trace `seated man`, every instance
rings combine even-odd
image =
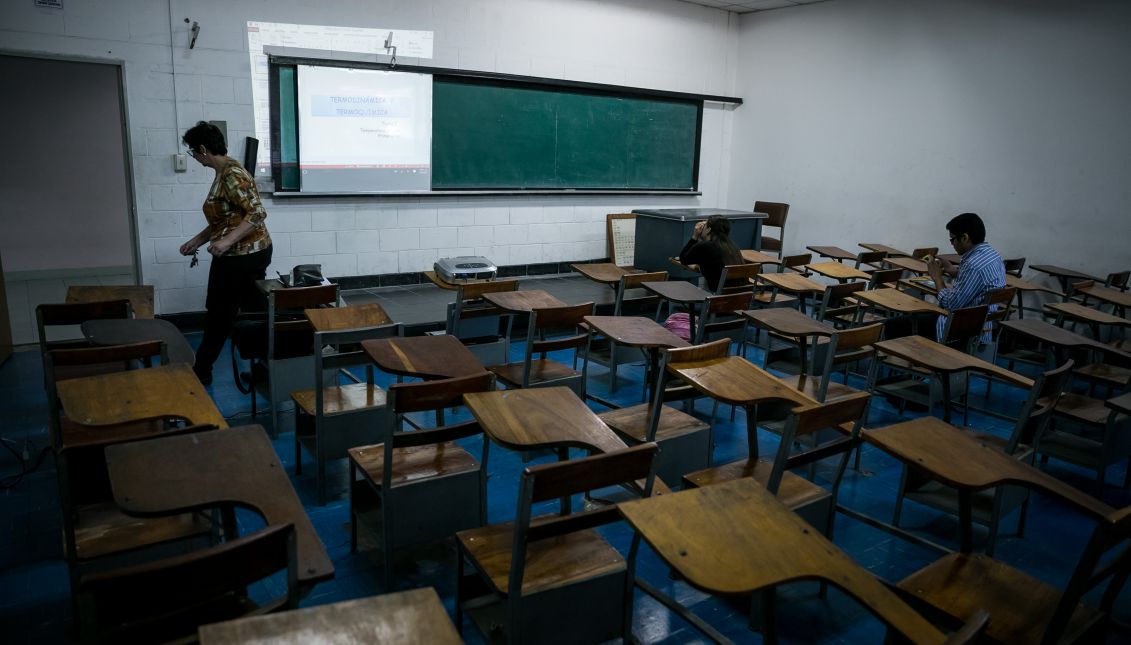
[[[985,242],[985,225],[976,213],[963,213],[950,220],[946,225],[952,246],[962,257],[956,271],[954,265],[945,259],[932,257],[927,260],[928,273],[938,289],[937,299],[940,306],[949,310],[978,305],[984,302],[988,291],[1006,286],[1003,260],[998,252]],[[921,335],[941,342],[944,333],[947,317],[927,313],[916,315],[914,325],[910,316],[902,316],[889,319],[885,325],[885,338],[891,339],[910,334],[914,327]],[[982,345],[991,341],[991,335],[987,328],[981,339]],[[944,280],[944,274],[956,276],[948,286]]]
[[[928,262],[928,273],[938,289],[937,297],[939,305],[951,310],[983,304],[989,291],[1006,286],[1004,264],[1001,255],[985,241],[985,227],[981,218],[975,213],[963,213],[953,218],[946,225],[953,248],[962,258],[953,281],[947,286],[944,281],[944,273],[954,274],[954,267],[948,260],[935,257]],[[935,339],[941,341],[945,328],[946,316],[937,316]],[[990,343],[990,330],[986,329],[981,339],[981,344]]]

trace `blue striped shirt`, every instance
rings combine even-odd
[[[983,304],[989,291],[1006,286],[1004,265],[1000,254],[987,243],[983,242],[976,245],[964,254],[956,275],[950,286],[939,291],[937,296],[939,305],[949,310]],[[937,339],[942,343],[947,316],[939,316],[936,326]],[[987,344],[992,340],[989,328],[982,333],[981,344]]]

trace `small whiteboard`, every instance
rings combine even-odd
[[[618,266],[625,266],[630,267],[634,266],[635,240],[635,224],[636,214],[607,214],[607,239],[610,262]]]

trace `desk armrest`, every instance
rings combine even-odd
[[[1105,406],[1114,411],[1127,415],[1131,415],[1131,392],[1128,392],[1114,398],[1105,401]]]

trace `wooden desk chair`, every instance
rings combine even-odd
[[[762,264],[742,263],[741,264],[727,265],[723,267],[715,293],[718,295],[736,293],[752,293],[754,289],[753,279],[762,272]]]
[[[196,642],[197,628],[202,625],[246,616],[296,608],[299,600],[295,533],[293,524],[271,526],[252,534],[212,547],[154,562],[91,574],[78,583],[79,620],[84,643],[139,642]],[[259,606],[247,596],[247,586],[280,571],[287,571],[284,593]]]
[[[780,377],[782,381],[816,401],[822,402],[835,400],[854,395],[861,391],[849,385],[849,369],[852,364],[867,361],[868,369],[864,375],[865,390],[869,392],[873,390],[879,362],[874,344],[880,340],[885,326],[881,323],[840,330],[829,338],[816,337],[810,369],[799,374]],[[784,422],[772,420],[763,423],[762,427],[778,434],[783,432]],[[843,370],[843,383],[836,383],[832,377],[839,369]],[[855,470],[859,470],[861,457],[858,444],[854,465]]]
[[[1091,349],[1092,360],[1076,369],[1074,375],[1086,381],[1089,385],[1089,396],[1096,396],[1097,389],[1103,387],[1106,391],[1106,396],[1112,396],[1115,392],[1126,391],[1131,383],[1131,361],[1115,347],[1099,345]]]
[[[752,477],[763,485],[783,503],[831,539],[837,492],[852,449],[858,441],[859,431],[871,395],[860,392],[832,402],[799,406],[789,412],[774,460],[759,459],[756,436],[750,436],[750,456],[745,459],[687,474],[683,479],[684,488],[709,486],[745,477]],[[790,471],[837,455],[841,456],[828,490]],[[812,445],[794,454],[796,442],[812,438]],[[822,440],[823,430],[836,429],[831,437]]]
[[[1095,286],[1096,281],[1092,280],[1082,280],[1070,284],[1065,292],[1064,302],[1077,302],[1082,305],[1089,305],[1088,301],[1089,295],[1085,292]]]
[[[872,386],[878,361],[875,360],[877,351],[873,344],[880,340],[884,327],[882,323],[840,330],[829,339],[818,338],[814,347],[813,367],[808,374],[781,377],[783,381],[818,401],[835,400],[859,391],[848,385],[849,367],[861,361],[868,361],[869,368],[865,378],[868,390]],[[837,383],[831,378],[842,369],[843,383]]]
[[[966,492],[960,497],[960,528],[963,533],[962,551],[947,555],[898,582],[898,589],[917,606],[933,609],[957,625],[981,609],[992,615],[985,637],[999,643],[1035,643],[1102,642],[1107,619],[1131,568],[1131,507],[1116,510],[1018,461],[1010,468],[987,468],[978,450],[994,450],[962,436],[963,431],[930,416],[864,433],[865,438],[889,451],[900,450],[902,460],[913,459],[937,478]],[[1049,494],[1094,521],[1096,527],[1062,591],[1012,566],[971,552],[972,514],[969,499],[971,492],[1009,484],[1017,485]],[[1094,590],[1101,592],[1098,610],[1082,603],[1084,596]],[[897,427],[904,431],[901,435],[891,434]]]
[[[645,404],[612,410],[599,414],[600,418],[629,446],[655,442],[659,447],[654,466],[655,473],[663,482],[675,482],[688,472],[701,469],[710,464],[713,442],[710,425],[687,413],[692,411],[691,402],[702,395],[687,384],[672,376],[667,367],[672,361],[671,350],[661,350],[661,359],[653,377],[651,400]],[[720,339],[705,346],[688,348],[703,361],[729,355],[731,339]],[[685,401],[685,412],[667,405],[676,401]],[[686,355],[686,350],[677,348],[675,356]],[[713,298],[732,298],[735,296],[713,296]]]
[[[998,323],[1008,320],[1013,310],[1013,304],[1017,291],[1016,287],[1005,287],[991,290],[986,293],[985,300],[988,309],[985,321],[985,327],[989,327],[995,343],[1000,330]]]
[[[781,265],[778,265],[778,273],[792,271],[809,277],[810,272],[804,267],[812,262],[812,253],[806,253],[787,256],[783,256]]]
[[[858,254],[855,260],[854,268],[862,270],[870,271],[882,268],[882,260],[887,257],[887,253],[883,251],[866,251]]]
[[[485,364],[495,364],[505,362],[509,355],[509,330],[503,329],[502,320],[504,312],[483,298],[484,294],[514,291],[518,288],[518,279],[508,279],[460,284],[457,290],[455,302],[448,306],[447,333],[458,338]],[[511,318],[507,316],[508,324]]]
[[[1117,289],[1124,292],[1128,290],[1129,281],[1131,281],[1131,270],[1125,270],[1125,271],[1109,273],[1105,280],[1104,285],[1108,287]]]
[[[884,331],[883,322],[870,325],[840,330],[830,339],[817,339],[813,356],[814,369],[807,375],[784,377],[782,380],[808,396],[822,402],[843,398],[859,391],[849,385],[850,366],[866,360],[868,368],[864,376],[866,392],[873,392],[879,364],[875,343],[879,341]],[[860,445],[857,444],[853,468],[859,471],[861,458]],[[843,383],[837,383],[832,378],[838,368],[842,369]],[[823,353],[824,361],[818,360]],[[823,367],[815,367],[823,362]],[[867,420],[867,410],[863,416]]]
[[[744,355],[746,336],[746,319],[738,313],[751,307],[752,291],[739,291],[733,293],[710,296],[706,298],[699,322],[696,326],[696,332],[693,343],[699,345],[725,336],[739,345],[739,354]]]
[[[720,276],[719,285],[716,294],[721,294],[745,291],[753,294],[752,305],[758,307],[796,306],[797,298],[784,294],[776,294],[771,290],[753,283],[756,276],[762,273],[763,266],[759,264],[753,264],[730,265],[725,266]],[[796,261],[791,259],[789,262],[795,266]],[[783,265],[779,265],[779,270]]]
[[[990,357],[990,362],[996,362],[997,358],[1000,337],[1002,328],[999,323],[1009,319],[1013,312],[1013,304],[1017,296],[1018,290],[1013,286],[990,290],[986,295],[985,302],[988,308],[984,327],[990,332],[990,346],[986,349]],[[987,379],[986,390],[986,397],[989,398],[992,385],[992,379]]]
[[[1026,261],[1026,257],[1020,257],[1018,258],[1004,259],[1003,261],[1006,273],[1013,275],[1019,278],[1021,277]]]
[[[45,360],[46,352],[55,349],[83,348],[92,346],[80,333],[75,337],[53,340],[49,339],[51,328],[77,326],[89,320],[132,318],[132,309],[129,299],[79,303],[57,303],[41,304],[36,307],[37,336],[41,354],[41,359]],[[104,371],[99,366],[75,366],[68,370],[58,371],[60,377],[72,377],[98,374]]]
[[[1028,463],[1032,463],[1034,454],[1033,445],[1043,435],[1052,417],[1053,411],[1070,377],[1073,364],[1071,360],[1058,368],[1045,372],[1038,377],[1025,402],[1008,438],[1002,438],[995,435],[975,434],[980,441]],[[1017,535],[1022,537],[1028,508],[1029,492],[1027,488],[1012,486],[1000,486],[981,490],[972,495],[972,520],[989,528],[986,550],[987,555],[993,556],[1001,517],[1020,507]],[[893,517],[893,524],[898,527],[905,498],[958,516],[958,492],[920,470],[904,467]]]
[[[816,317],[818,321],[829,322],[836,328],[855,325],[860,305],[852,299],[852,295],[864,289],[864,282],[848,282],[827,286],[816,309]],[[811,358],[802,354],[796,363],[789,359],[779,362],[774,357],[781,354],[791,355],[796,350],[800,350],[801,345],[797,338],[768,330],[766,343],[756,345],[763,349],[763,367],[790,373],[795,371],[800,374],[807,374],[806,362]],[[813,370],[808,370],[809,374],[818,373]]]
[[[863,282],[849,282],[840,284],[829,285],[825,290],[817,310],[817,320],[828,322],[839,329],[856,325],[859,321],[861,305],[858,300],[854,299],[853,295],[865,289],[867,285]]]
[[[381,517],[381,546],[384,563],[385,591],[393,590],[393,555],[396,548],[445,538],[463,529],[482,526],[486,521],[486,477],[489,442],[484,436],[478,461],[455,441],[483,434],[479,423],[473,420],[412,431],[404,430],[405,415],[422,412],[432,412],[462,405],[463,394],[494,390],[494,378],[488,371],[478,375],[449,379],[392,384],[387,395],[390,413],[377,430],[383,434],[383,443],[349,448],[350,479],[351,552],[356,552],[359,522],[364,511],[379,507]]]
[[[633,273],[624,275],[617,284],[613,312],[615,316],[625,315],[629,310],[638,311],[655,303],[656,307],[653,318],[658,319],[662,303],[658,297],[640,288],[643,282],[662,282],[668,279],[668,271]],[[588,352],[588,360],[607,367],[610,373],[610,392],[615,392],[618,384],[617,373],[619,365],[642,360],[643,356],[639,350],[626,351],[617,347],[616,343],[607,339],[603,342],[595,342],[590,345]]]
[[[171,427],[165,419],[150,419],[111,426],[89,427],[74,423],[61,414],[57,385],[62,371],[92,365],[102,366],[117,365],[119,370],[153,366],[153,357],[158,357],[161,364],[167,364],[165,345],[162,341],[149,341],[130,345],[50,350],[46,355],[50,426],[56,461],[64,534],[64,555],[75,574],[81,564],[107,555],[201,534],[208,529],[208,522],[187,514],[171,518],[138,519],[125,516],[113,502],[104,454],[105,447],[117,443],[204,429],[212,426]]]
[[[560,307],[534,309],[529,317],[524,358],[522,362],[510,363],[488,367],[502,383],[511,388],[526,387],[569,386],[584,399],[587,359],[583,359],[582,369],[579,373],[575,368],[578,356],[587,345],[588,335],[583,319],[594,312],[594,303],[589,302]],[[574,368],[547,357],[549,351],[572,351]],[[560,335],[563,329],[566,335]]]
[[[304,314],[303,310],[336,305],[339,295],[338,284],[305,287],[279,288],[268,292],[268,309],[265,321],[253,316],[236,323],[232,339],[232,357],[237,386],[242,392],[251,394],[253,419],[257,413],[257,394],[265,398],[270,408],[272,437],[277,437],[280,431],[279,416],[280,403],[290,400],[290,392],[313,388],[313,329]],[[243,373],[238,367],[237,355],[252,363],[248,372],[250,379],[245,388]]]
[[[898,358],[892,357],[881,357],[881,367],[885,367],[894,372],[908,374],[905,378],[896,378],[876,385],[874,391],[900,400],[899,411],[902,415],[907,401],[912,401],[927,407],[928,411],[933,409],[934,403],[942,395],[937,390],[935,380],[929,371]],[[989,305],[982,304],[974,306],[952,310],[947,318],[943,336],[943,344],[967,353],[972,353],[976,342],[982,335]],[[961,391],[961,400],[965,403],[967,399],[968,377],[963,373],[959,375],[961,388],[952,388],[951,391]],[[968,419],[968,409],[964,404],[964,424]],[[924,382],[924,378],[930,378],[929,382]]]
[[[1106,471],[1109,465],[1131,458],[1131,388],[1125,386],[1118,395],[1106,400],[1070,392],[1063,395],[1057,405],[1053,422],[1034,447],[1044,464],[1052,457],[1087,468],[1095,468],[1097,485],[1102,488],[1106,480]],[[1122,484],[1125,489],[1131,486],[1131,466]]]
[[[387,422],[386,392],[374,383],[374,365],[368,354],[360,348],[361,341],[401,336],[399,323],[361,329],[315,333],[313,346],[321,349],[313,353],[314,387],[290,393],[296,412],[294,446],[296,476],[302,475],[302,446],[316,461],[316,481],[319,506],[326,503],[326,461],[346,458],[348,448],[378,441],[381,429]],[[365,367],[365,379],[360,379],[347,369]],[[326,348],[332,348],[332,353],[327,353]]]
[[[56,472],[62,518],[64,554],[71,582],[72,601],[76,601],[79,577],[92,563],[126,553],[180,540],[204,539],[211,530],[211,524],[207,518],[195,513],[143,519],[125,515],[114,502],[107,471],[104,451],[106,446],[145,438],[211,429],[215,426],[169,427],[165,419],[152,419],[111,426],[89,427],[74,423],[61,414],[57,383],[94,365],[103,371],[150,367],[156,355],[161,365],[168,362],[165,343],[160,340],[127,345],[48,350],[45,355],[45,379],[47,383],[49,426],[56,455]]]
[[[527,467],[521,475],[515,521],[458,532],[459,547],[455,623],[461,633],[465,608],[476,618],[471,607],[502,604],[505,618],[503,639],[507,642],[593,643],[618,638],[631,642],[633,571],[640,538],[633,538],[627,561],[593,528],[621,520],[615,505],[571,514],[563,503],[561,513],[533,517],[534,504],[644,479],[643,497],[651,497],[653,460],[658,447],[653,443],[569,461]],[[464,577],[465,563],[469,563],[476,573]],[[482,591],[472,598],[478,580]],[[572,618],[563,621],[564,611]]]
[[[892,269],[878,269],[871,272],[871,276],[868,282],[868,290],[883,288],[896,288],[899,281],[903,274],[903,269],[897,268]]]
[[[755,201],[754,212],[763,212],[767,214],[767,218],[762,221],[761,251],[774,253],[781,259],[784,247],[785,230],[790,204],[784,203],[761,201]],[[765,235],[766,227],[776,228],[776,237]]]
[[[877,578],[854,561],[752,479],[741,479],[717,485],[621,503],[618,508],[632,527],[650,544],[660,558],[673,567],[690,586],[708,592],[732,596],[753,594],[762,603],[762,642],[777,643],[776,622],[778,612],[788,613],[791,608],[773,601],[777,587],[813,580],[839,588],[887,628],[887,642],[944,643],[951,645],[974,642],[984,628],[989,616],[983,611],[948,638]],[[640,579],[636,585],[717,643],[732,642],[658,588]],[[803,614],[802,621],[812,616]]]
[[[659,298],[650,292],[641,288],[643,282],[660,282],[667,281],[669,276],[668,271],[658,271],[656,272],[648,272],[632,273],[622,276],[616,287],[613,315],[630,315],[644,310],[654,304],[658,305],[652,318],[659,319]]]

